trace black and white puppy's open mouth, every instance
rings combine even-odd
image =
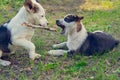
[[[58,27],[62,28],[62,31],[61,34],[63,34],[66,33],[67,27],[70,27],[71,25],[74,25],[74,23],[75,23],[83,19],[83,17],[79,17],[77,15],[72,15],[70,14],[64,17],[64,19],[59,19],[59,20],[56,20],[56,24]],[[70,29],[70,28],[69,29]]]
[[[62,28],[61,34],[64,34],[66,29],[65,30],[65,26],[61,24],[59,20],[56,20],[56,23],[58,27]]]

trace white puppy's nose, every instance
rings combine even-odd
[[[48,21],[47,24],[48,25],[49,25]]]

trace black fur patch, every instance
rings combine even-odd
[[[2,25],[0,27],[0,50],[2,50],[2,52],[6,53],[10,53],[10,49],[8,47],[9,44],[11,44],[11,34],[9,30],[8,30],[6,26]],[[9,23],[9,22],[8,21],[8,23]]]
[[[64,20],[65,21],[68,23],[75,21],[75,22],[80,18],[76,15],[69,15],[65,17]]]
[[[117,44],[118,46],[119,41],[115,40],[112,36],[106,33],[99,32],[93,33],[89,33],[88,31],[88,37],[87,38],[79,50],[80,53],[87,55],[87,56],[92,55],[96,53],[97,54],[102,54],[107,51],[112,50]]]

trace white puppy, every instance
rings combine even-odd
[[[7,29],[6,30],[6,36],[9,36],[10,38],[11,39],[5,38],[2,37],[3,33],[1,31],[0,33],[2,33],[0,36],[0,39],[3,39],[0,43],[0,45],[4,45],[5,44],[1,44],[2,42],[3,41],[7,39],[8,41],[7,40],[6,44],[7,42],[6,47],[3,48],[3,47],[4,46],[0,47],[0,57],[2,56],[3,52],[7,52],[6,51],[4,48],[8,49],[8,45],[11,44],[17,46],[23,47],[29,52],[29,56],[33,61],[36,58],[40,57],[40,54],[37,54],[35,51],[35,46],[31,41],[31,39],[34,33],[34,29],[31,27],[26,27],[23,25],[21,25],[25,22],[31,23],[31,24],[35,25],[44,26],[42,27],[47,26],[47,22],[48,23],[45,17],[45,12],[42,6],[35,0],[25,0],[24,5],[17,14],[17,15],[10,20],[10,22],[6,23],[5,24],[1,26],[0,30],[2,31],[4,30],[3,28]],[[11,62],[0,59],[0,64],[4,66],[10,65]]]

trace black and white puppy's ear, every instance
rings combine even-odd
[[[36,2],[39,2],[39,0],[36,0]]]
[[[75,21],[79,21],[85,18],[82,16],[77,16],[76,14],[75,19]]]
[[[78,18],[80,19],[78,20],[81,20],[85,18],[82,16]]]
[[[83,17],[78,17],[78,19],[76,23],[77,23],[77,32],[81,31],[82,27],[81,20],[85,17],[81,16]]]
[[[32,0],[25,0],[24,5],[25,9],[29,12],[35,13],[38,12],[39,9],[38,6],[33,3]]]

